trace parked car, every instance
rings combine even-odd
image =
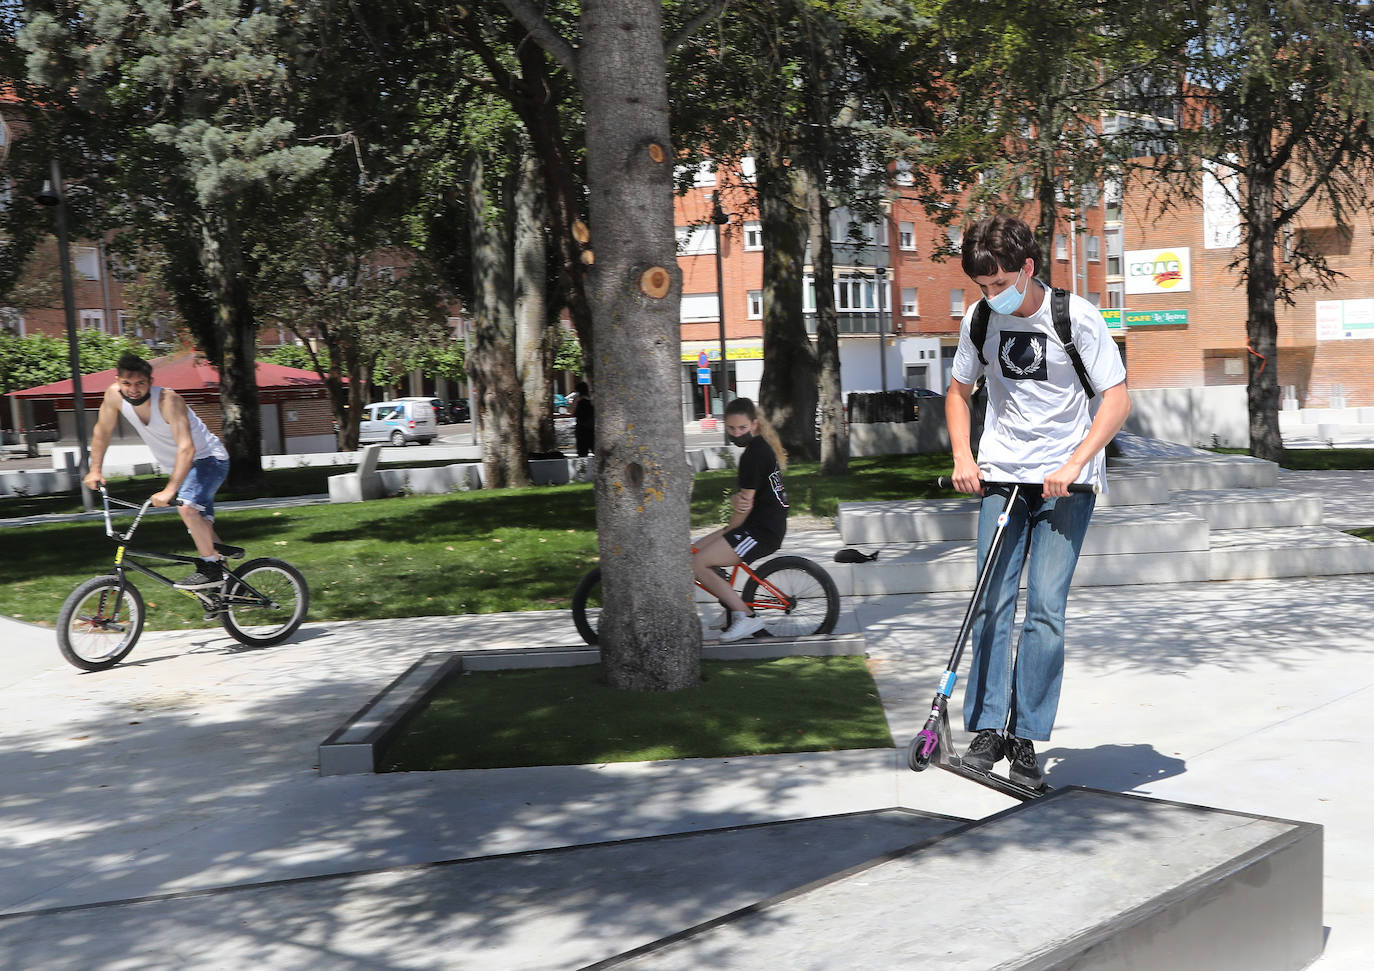
[[[370,404],[365,406],[359,422],[359,443],[387,442],[395,446],[404,446],[412,442],[428,444],[438,436],[437,422],[434,409],[429,398],[404,398]]]
[[[450,421],[456,423],[465,423],[471,421],[470,407],[467,400],[458,398],[448,400],[448,413]]]
[[[565,416],[571,414],[571,407],[568,398],[556,392],[553,396],[553,407],[555,415]]]

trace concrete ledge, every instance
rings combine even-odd
[[[1322,954],[1322,827],[1310,824],[1070,787],[958,830],[928,839],[593,965],[598,968],[698,969],[703,967],[788,968],[1119,968],[1298,969]],[[997,905],[989,908],[989,874],[1033,874],[1031,892],[994,893]]]
[[[466,652],[433,652],[425,655],[384,688],[318,747],[319,775],[374,773],[376,752],[385,745],[446,677],[462,671],[524,669],[589,665],[600,662],[598,649],[580,644],[572,647],[512,649]],[[859,656],[866,653],[866,641],[861,633],[793,638],[756,638],[736,644],[704,643],[701,656],[706,660],[746,660],[798,656]]]
[[[449,654],[428,654],[375,696],[344,725],[329,736],[318,748],[319,773],[323,775],[369,772],[374,770],[374,754],[377,747],[385,744],[400,727],[406,714],[425,699],[444,678],[463,667],[461,656]]]

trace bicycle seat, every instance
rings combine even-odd
[[[215,543],[215,550],[225,557],[232,559],[242,558],[246,553],[243,548],[220,543]]]

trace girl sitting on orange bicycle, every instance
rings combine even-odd
[[[788,504],[781,474],[787,459],[775,432],[764,419],[759,418],[754,403],[748,398],[736,398],[725,407],[725,433],[730,442],[745,449],[739,461],[738,490],[731,499],[733,512],[727,525],[696,541],[692,567],[697,581],[720,600],[729,612],[729,623],[720,640],[733,641],[751,636],[764,628],[764,619],[757,617],[718,569],[751,562],[778,551],[786,535]]]

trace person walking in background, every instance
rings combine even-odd
[[[575,385],[576,399],[573,412],[575,441],[578,457],[585,457],[594,451],[595,429],[595,411],[587,383],[579,379]]]
[[[1011,780],[1037,789],[1044,782],[1032,742],[1049,740],[1056,715],[1063,675],[1065,614],[1070,583],[1096,501],[1094,493],[1068,493],[1069,484],[1082,482],[1105,488],[1105,449],[1131,412],[1124,364],[1098,309],[1078,295],[1066,295],[1070,342],[1081,360],[1083,379],[1056,328],[1051,291],[1036,278],[1043,256],[1028,224],[1001,214],[976,223],[965,232],[962,245],[962,270],[980,289],[987,308],[983,347],[975,347],[972,322],[979,315],[977,303],[964,315],[945,408],[954,462],[953,482],[957,490],[982,496],[978,533],[978,564],[981,571],[1009,490],[983,483],[1039,483],[1011,508],[1002,546],[974,618],[972,663],[965,689],[965,729],[976,733],[962,760],[984,772],[1006,756]],[[987,386],[987,407],[976,459],[971,444],[971,395],[980,376]],[[1011,641],[1023,566],[1028,559],[1026,609],[1015,653]]]
[[[182,589],[200,589],[216,586],[224,579],[221,558],[214,546],[219,540],[214,528],[214,495],[230,469],[227,450],[175,390],[152,385],[152,364],[132,353],[121,356],[116,366],[116,382],[107,389],[101,403],[90,446],[90,471],[82,480],[91,490],[105,484],[102,462],[121,413],[149,447],[162,469],[170,471],[167,485],[151,497],[153,506],[167,507],[176,498],[182,502],[177,508],[194,542],[202,563],[194,573],[174,585]]]

